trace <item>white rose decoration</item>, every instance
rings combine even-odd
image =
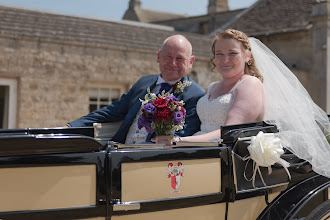
[[[253,185],[255,188],[255,176],[257,171],[258,171],[262,181],[265,186],[266,186],[260,171],[259,166],[267,167],[270,175],[272,171],[271,165],[278,163],[282,165],[288,174],[288,175],[291,180],[291,176],[287,168],[291,165],[286,161],[279,157],[284,153],[283,147],[280,142],[280,139],[272,133],[264,133],[261,131],[255,136],[251,136],[251,144],[247,147],[250,154],[249,157],[244,158],[244,160],[251,159],[254,161],[254,166],[253,175],[251,179],[253,180]]]

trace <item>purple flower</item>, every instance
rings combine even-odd
[[[145,121],[146,118],[144,116],[140,115],[138,119],[138,129],[140,129],[144,127]]]
[[[183,117],[183,113],[180,111],[176,111],[174,114],[174,124],[176,125],[180,123],[182,121]]]
[[[140,115],[138,119],[138,128],[141,129],[144,127],[145,127],[146,131],[149,133],[153,133],[153,131],[151,127],[152,120],[147,118],[142,115]]]
[[[168,101],[172,99],[174,101],[178,101],[178,100],[173,94],[169,94],[167,97],[167,99]]]
[[[153,133],[154,132],[152,128],[151,127],[151,123],[150,121],[150,126],[145,126],[146,131],[149,133]]]
[[[154,112],[158,109],[151,103],[148,103],[144,105],[144,111],[145,109],[146,113],[150,113],[151,114],[156,113]]]

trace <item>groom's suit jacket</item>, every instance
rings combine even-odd
[[[68,124],[70,127],[77,127],[90,126],[94,123],[114,122],[123,121],[117,132],[112,139],[114,141],[124,143],[129,129],[141,106],[141,103],[139,99],[144,99],[148,86],[151,90],[155,87],[159,74],[155,75],[149,75],[141,77],[132,87],[129,91],[121,96],[120,100],[114,102],[108,106],[95,111]],[[186,111],[185,125],[183,130],[176,132],[176,135],[183,136],[189,136],[200,130],[200,121],[196,112],[196,104],[200,97],[204,95],[205,90],[190,78],[186,76],[180,80],[183,81],[188,80],[192,82],[192,84],[184,89],[182,93],[178,94],[174,94],[179,100],[183,100],[185,104],[184,107]],[[149,135],[146,141],[150,141],[151,134]]]

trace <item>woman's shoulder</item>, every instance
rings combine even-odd
[[[241,85],[257,85],[262,86],[262,82],[257,78],[253,76],[247,75],[246,76],[245,75],[243,79],[240,79],[242,80],[238,83]],[[238,87],[240,87],[239,85]]]
[[[237,84],[236,84],[235,88],[232,89],[236,91],[237,92],[246,92],[246,91],[259,93],[262,89],[263,91],[263,85],[261,81],[257,78],[253,76],[248,75],[241,79],[241,81]]]
[[[240,81],[247,81],[254,82],[258,82],[262,83],[257,77],[249,75],[244,75],[244,78]]]

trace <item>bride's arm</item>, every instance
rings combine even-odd
[[[263,114],[264,101],[263,98],[263,86],[260,80],[255,77],[249,77],[240,83],[240,84],[235,90],[234,98],[233,103],[229,111],[224,125],[228,125],[245,123],[252,122],[257,120],[259,116]],[[221,133],[220,128],[216,130],[205,134],[200,135],[183,137],[174,137],[173,141],[205,142],[207,142],[213,139],[217,139],[221,138]]]
[[[242,81],[235,91],[235,97],[231,108],[228,113],[225,123],[227,125],[246,123],[256,121],[260,115],[263,115],[263,86],[260,80],[254,77],[250,77]],[[218,139],[221,137],[221,133],[220,129],[201,135],[184,137],[180,137],[180,141],[201,142],[205,141],[209,141],[212,139]]]
[[[213,139],[220,139],[221,135],[220,129],[213,131],[205,134],[193,136],[182,137],[178,140],[174,139],[177,141],[181,141],[198,142],[207,142]]]
[[[258,120],[262,120],[264,109],[264,93],[263,86],[261,81],[255,77],[249,77],[240,83],[240,84],[235,91],[233,103],[231,108],[228,113],[225,123],[225,125],[239,124],[253,122]]]

